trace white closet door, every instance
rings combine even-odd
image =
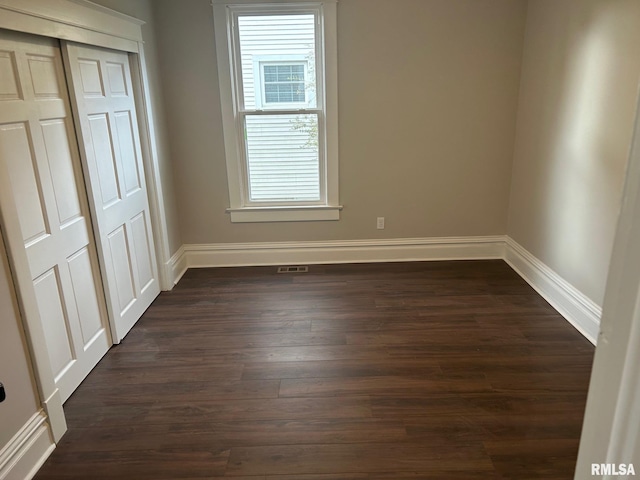
[[[72,85],[72,102],[77,110],[81,140],[81,149],[91,200],[100,259],[106,278],[105,287],[116,341],[120,342],[160,292],[148,201],[128,55],[120,52],[65,42],[63,47]]]
[[[19,288],[34,288],[56,384],[65,401],[112,345],[86,198],[65,80],[60,48],[53,39],[0,31],[0,166],[3,170],[2,201],[10,203],[17,212],[33,283]]]

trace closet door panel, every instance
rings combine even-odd
[[[21,99],[22,95],[17,75],[17,70],[15,62],[15,57],[12,51],[8,50],[2,50],[0,53],[0,100],[4,101]]]
[[[64,303],[62,292],[60,288],[60,279],[56,268],[53,268],[34,280],[34,287],[38,304],[38,308],[43,319],[51,363],[57,384],[61,377],[68,369],[75,360],[74,343],[69,334],[70,326]]]
[[[100,311],[100,302],[96,290],[95,285],[86,282],[86,279],[92,276],[93,269],[90,252],[88,248],[84,248],[79,251],[67,259],[67,264],[76,303],[83,348],[90,344],[95,337],[100,334],[103,327]]]
[[[100,257],[106,280],[105,287],[116,341],[121,341],[160,292],[155,250],[151,229],[149,208],[128,55],[124,53],[66,42],[63,47],[72,86],[72,101],[77,114],[85,173],[88,180]]]
[[[83,215],[78,195],[78,191],[75,187],[76,181],[74,166],[68,135],[68,128],[65,119],[55,119],[41,122],[42,133],[49,162],[59,222],[62,228]]]
[[[26,121],[17,123],[7,123],[0,125],[0,155],[5,163],[13,189],[13,193],[16,204],[21,207],[20,224],[24,241],[27,246],[50,233],[43,211],[44,198],[37,180],[35,154],[28,131],[28,125]]]

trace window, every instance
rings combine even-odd
[[[262,64],[262,80],[265,104],[300,103],[304,104],[306,96],[305,93],[305,64],[291,64],[287,65],[279,64],[272,65]]]
[[[325,220],[339,220],[337,146],[337,80],[335,22],[336,7],[335,2],[286,1],[264,4],[242,0],[230,1],[214,0],[214,14],[230,201],[229,211],[233,222]]]

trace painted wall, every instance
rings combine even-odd
[[[182,244],[176,202],[173,179],[174,175],[173,171],[174,167],[171,156],[166,127],[163,94],[158,64],[158,54],[156,43],[158,33],[154,24],[153,11],[152,7],[154,2],[150,0],[91,0],[96,3],[147,22],[142,28],[147,68],[150,86],[150,96],[153,110],[154,122],[158,144],[158,159],[161,177],[168,231],[170,252],[175,253]]]
[[[636,0],[530,0],[528,10],[508,227],[510,236],[595,302],[602,305],[616,222],[618,216],[624,176],[631,140],[640,72],[640,3]]]
[[[505,234],[526,9],[526,0],[341,0],[338,5],[338,41],[340,148],[340,198],[344,208],[341,221],[267,224],[232,224],[224,209],[229,206],[212,15],[210,0],[154,0],[160,67],[183,243],[200,243],[387,238]],[[386,216],[386,231],[375,230],[377,216]]]
[[[31,371],[24,334],[14,291],[6,253],[2,236],[0,231],[0,380],[6,388],[7,398],[0,406],[0,451],[39,409],[39,399]]]

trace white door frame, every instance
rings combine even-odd
[[[146,70],[141,27],[145,22],[84,0],[0,0],[0,28],[66,40],[123,51],[129,53],[139,120],[140,136],[151,214],[151,219],[161,286],[162,290],[169,290],[173,286],[166,267],[170,254],[160,171],[158,163],[156,137],[149,93],[149,83]],[[17,293],[34,367],[41,402],[47,413],[55,441],[59,440],[67,429],[60,395],[56,386],[34,292],[28,289],[17,289]],[[17,284],[29,285],[30,270],[20,233],[20,227],[15,202],[7,197],[9,177],[0,168],[0,221],[5,235],[11,267]]]
[[[622,203],[609,271],[599,335],[591,378],[575,478],[579,480],[590,478],[610,479],[623,477],[604,475],[592,475],[591,465],[609,463],[618,464],[634,464],[636,475],[640,474],[640,156],[640,104],[639,100],[629,162],[627,169]]]

